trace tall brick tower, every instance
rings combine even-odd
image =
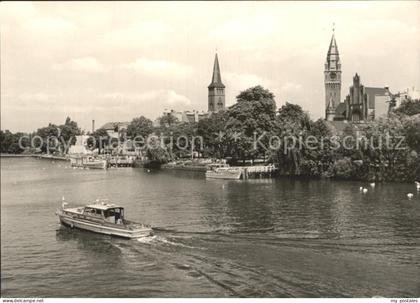
[[[333,113],[340,102],[341,98],[341,64],[339,56],[339,53],[333,30],[333,33],[328,51],[326,60],[324,73],[325,93],[325,106],[326,114],[325,118],[331,121],[334,117],[334,113]]]
[[[225,85],[222,83],[220,70],[217,53],[216,52],[214,63],[212,81],[208,88],[208,112],[217,112],[225,109]]]

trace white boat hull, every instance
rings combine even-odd
[[[236,170],[238,171],[228,171],[230,172],[223,171],[225,172],[207,171],[206,174],[206,178],[217,179],[222,179],[239,180],[241,177],[242,171],[240,170]]]
[[[97,159],[91,160],[85,157],[81,157],[77,158],[78,157],[72,157],[71,159],[70,157],[71,166],[74,167],[84,168],[95,169],[107,169],[108,165],[108,164],[107,160],[99,159]]]
[[[95,169],[105,169],[107,168],[107,164],[106,160],[99,160],[101,161],[88,162],[84,164],[85,169],[86,168]]]
[[[129,228],[121,228],[116,225],[114,226],[109,226],[99,223],[91,222],[81,219],[72,217],[61,212],[57,212],[60,222],[64,225],[72,228],[76,228],[102,234],[127,238],[140,238],[150,236],[154,233],[151,228],[147,226],[143,226],[139,228],[127,229]]]

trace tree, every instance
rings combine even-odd
[[[274,94],[258,85],[241,92],[237,97],[237,103],[230,107],[227,112],[228,118],[226,124],[228,145],[232,148],[227,152],[235,159],[254,159],[259,156],[265,156],[267,151],[269,138],[267,135],[273,127],[276,114],[276,104],[274,98]],[[255,147],[254,144],[262,135],[262,138]]]
[[[49,123],[49,125],[45,127],[40,128],[36,131],[36,135],[42,138],[42,141],[41,152],[44,153],[53,151],[59,148],[59,142],[52,142],[56,139],[57,141],[61,131],[59,127],[55,124]]]
[[[101,150],[107,146],[109,141],[110,137],[105,129],[101,128],[100,128],[96,130],[95,130],[87,140],[87,144],[89,148],[96,148],[98,149],[98,153],[101,153]]]
[[[226,142],[225,138],[226,134],[226,124],[228,117],[227,111],[221,111],[216,113],[213,113],[208,117],[199,121],[197,127],[197,134],[203,138],[203,152],[208,156],[218,158],[224,158],[226,151]]]
[[[411,116],[418,114],[420,114],[420,99],[413,99],[409,98],[404,100],[403,100],[400,105],[395,111],[396,114],[400,114]]]
[[[64,124],[59,126],[60,130],[60,142],[61,146],[63,144],[62,140],[64,140],[66,147],[62,149],[64,153],[67,153],[68,151],[69,146],[75,144],[76,140],[76,136],[81,135],[82,132],[78,126],[77,122],[73,121],[72,121],[70,117],[67,117],[65,122]]]
[[[405,134],[403,125],[400,119],[396,116],[391,116],[385,119],[383,118],[370,122],[363,131],[366,138],[366,143],[359,149],[364,160],[364,164],[368,166],[369,170],[367,178],[374,179],[394,181],[398,180],[405,181],[412,178],[410,168],[412,160],[409,149],[405,142],[401,141]]]
[[[418,117],[411,118],[404,121],[405,139],[407,143],[408,146],[413,150],[420,154],[420,116]]]
[[[334,172],[336,177],[342,179],[349,179],[353,177],[353,175],[354,171],[352,162],[350,158],[345,157],[334,162]]]
[[[297,127],[302,128],[306,128],[306,129],[310,127],[310,123],[311,121],[309,115],[305,112],[303,110],[301,106],[299,105],[286,102],[286,104],[281,107],[278,112],[277,118],[277,122],[281,124],[285,124],[289,123],[293,124]]]
[[[134,118],[130,123],[127,128],[127,135],[132,138],[134,138],[140,136],[145,139],[149,135],[153,132],[153,122],[149,119],[148,119],[143,116],[139,116],[141,117]]]
[[[9,130],[4,131],[0,130],[0,140],[1,152],[4,153],[8,153],[9,147],[13,144],[14,140],[13,135]]]
[[[169,127],[174,125],[180,122],[174,115],[170,114],[166,114],[159,118],[159,122],[161,127]]]
[[[17,154],[23,152],[23,149],[20,148],[19,143],[19,139],[26,134],[17,132],[19,133],[14,134],[8,130],[4,131],[0,130],[0,144],[1,150],[0,148],[1,153],[10,153]]]
[[[158,164],[158,165],[167,163],[172,159],[171,155],[166,148],[162,147],[159,138],[155,137],[151,137],[149,140],[149,144],[146,147],[146,155],[148,159],[150,162]]]
[[[309,129],[307,132],[308,136],[313,136],[316,140],[317,144],[315,149],[304,146],[303,154],[302,173],[309,176],[319,177],[323,176],[328,177],[332,176],[333,162],[337,157],[337,153],[333,148],[332,133],[325,120],[319,119],[314,122],[310,121]]]
[[[308,114],[298,105],[289,103],[288,102],[280,108],[274,125],[273,134],[280,138],[280,143],[277,150],[272,151],[272,159],[279,164],[284,173],[292,175],[301,175],[301,166],[304,160],[304,146],[298,142],[307,136],[311,127],[311,121]]]
[[[40,150],[44,153],[47,152],[47,144],[49,144],[48,149],[49,152],[54,151],[60,151],[64,153],[68,152],[68,148],[76,142],[76,136],[82,134],[82,132],[78,126],[77,122],[72,121],[70,117],[67,117],[64,124],[60,125],[59,126],[51,123],[46,127],[39,128],[35,134],[39,136],[43,139],[43,144]]]
[[[199,140],[196,140],[197,134],[197,123],[178,123],[180,124],[173,125],[166,127],[161,127],[157,132],[161,139],[164,143],[167,149],[171,156],[182,157],[192,156],[190,155],[194,148],[195,151],[200,151],[201,146]]]

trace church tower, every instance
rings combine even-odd
[[[334,115],[333,111],[336,109],[340,102],[341,98],[341,64],[338,50],[336,41],[334,35],[334,29],[333,33],[329,47],[326,60],[324,73],[325,93],[325,99],[326,119],[330,120],[334,119]]]
[[[225,109],[225,85],[222,83],[220,70],[217,53],[216,52],[214,63],[212,81],[208,88],[208,112],[217,112]]]

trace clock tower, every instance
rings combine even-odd
[[[336,109],[341,99],[341,64],[338,50],[333,29],[333,33],[329,47],[326,60],[324,72],[325,94],[325,101],[326,119],[330,120],[334,118],[332,111]]]

